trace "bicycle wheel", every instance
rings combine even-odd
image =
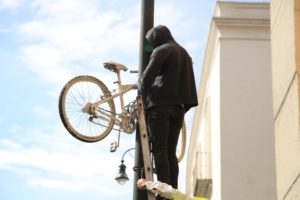
[[[111,94],[103,82],[96,78],[91,76],[79,76],[70,80],[63,88],[60,94],[59,101],[59,110],[61,121],[62,119],[63,124],[70,134],[79,140],[86,142],[95,142],[99,141],[103,139],[109,134],[112,129],[114,125],[115,120],[115,106],[113,100],[110,100],[105,103],[96,106],[95,102],[97,102],[111,96]]]
[[[178,162],[178,163],[181,162],[184,156],[186,147],[186,125],[184,120],[183,123],[181,131],[179,137],[177,148],[177,153],[176,151]]]

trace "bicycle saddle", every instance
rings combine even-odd
[[[113,72],[116,72],[122,70],[127,71],[128,69],[127,67],[121,64],[111,61],[107,62],[104,62],[103,64],[105,68]]]

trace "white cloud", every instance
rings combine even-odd
[[[81,0],[50,0],[46,1],[42,0],[33,0],[31,5],[34,7],[39,7],[37,14],[40,16],[48,16],[54,18],[52,19],[57,19],[74,20],[82,18],[86,16],[90,16],[94,15],[95,12],[97,12],[97,6],[99,1],[93,0],[79,1]],[[89,12],[80,12],[83,10],[89,10]],[[62,19],[61,16],[65,16]]]
[[[169,27],[178,25],[178,24],[182,23],[182,18],[184,17],[178,8],[175,4],[170,2],[166,3],[162,2],[159,2],[159,4],[160,5],[156,6],[160,8],[155,11],[157,11],[155,14],[155,21],[157,24],[155,25],[161,24],[165,25]],[[167,13],[169,14],[166,14]]]
[[[19,7],[20,3],[20,0],[0,0],[0,11],[4,9],[14,9],[18,7]]]
[[[11,31],[12,30],[5,28],[1,28],[0,26],[0,33],[7,33]]]
[[[18,133],[22,131],[22,126],[21,125],[16,123],[12,123],[11,125],[10,123],[9,132],[13,134]]]
[[[70,78],[71,76],[71,70],[63,66],[68,64],[64,63],[63,54],[59,49],[57,49],[40,45],[30,45],[28,46],[21,48],[24,59],[28,62],[28,69],[34,72],[38,75],[39,75],[41,79],[45,81],[49,81],[58,83],[62,83],[65,78]]]
[[[94,189],[96,188],[96,184],[93,184],[89,182],[84,182],[81,180],[62,180],[52,179],[48,179],[37,177],[38,178],[33,178],[29,180],[28,180],[27,184],[29,187],[38,188],[60,189],[64,190],[73,191],[81,191]]]
[[[84,147],[84,145],[73,145],[73,151],[76,147],[77,150],[70,152],[71,151],[64,152],[62,149],[58,148],[56,150],[48,151],[44,149],[33,147],[25,147],[25,146],[10,140],[4,139],[6,140],[0,140],[0,168],[7,170],[13,171],[23,177],[24,177],[27,184],[32,187],[43,187],[52,189],[81,190],[92,190],[101,185],[104,187],[106,181],[112,181],[117,171],[117,167],[119,164],[119,159],[108,153],[101,153],[101,151]],[[127,156],[126,162],[132,162],[131,158]],[[61,177],[58,179],[53,177]]]
[[[132,147],[134,139],[134,135],[121,135],[121,146],[115,154],[109,153],[109,143],[116,139],[116,135],[112,132],[105,140],[92,144],[80,142],[74,138],[65,130],[60,122],[58,125],[54,124],[42,124],[33,128],[28,128],[24,126],[16,124],[9,130],[13,132],[11,139],[0,139],[0,170],[8,170],[13,172],[24,179],[23,184],[33,188],[39,188],[58,189],[72,191],[85,191],[100,190],[104,193],[112,192],[112,187],[118,186],[114,179],[117,173],[122,153],[128,148]],[[130,178],[134,175],[131,169],[133,166],[133,157],[127,154],[125,163],[128,167],[127,172]]]
[[[7,149],[11,149],[16,150],[21,148],[21,145],[8,139],[3,139],[1,140],[0,141],[0,147]]]
[[[131,186],[126,186],[126,185],[121,187],[115,182],[113,186],[110,182],[109,182],[105,184],[103,180],[102,182],[102,177],[97,177],[98,180],[96,180],[93,182],[83,180],[75,179],[66,180],[45,178],[38,177],[34,177],[29,180],[27,180],[27,187],[31,188],[46,189],[50,189],[63,190],[69,192],[94,192],[98,193],[101,198],[103,198],[107,197],[113,199],[118,199],[122,198],[127,199],[129,198],[129,194],[128,189],[132,190]],[[118,192],[115,191],[117,190]]]
[[[39,106],[35,106],[33,109],[34,112],[38,114],[41,118],[45,118],[48,119],[53,118],[54,111],[53,109],[49,109],[45,107]],[[55,115],[57,113],[56,109],[55,111]]]
[[[62,0],[42,1],[36,0],[33,4],[37,10],[34,20],[20,25],[18,30],[21,36],[29,42],[20,49],[23,57],[28,64],[28,69],[39,75],[42,80],[54,83],[60,83],[64,82],[69,78],[83,71],[97,66],[89,66],[97,60],[104,61],[120,56],[131,56],[137,54],[139,38],[139,25],[138,8],[128,8],[131,10],[136,10],[129,15],[123,15],[128,9],[121,12],[114,10],[105,10],[101,13],[97,12],[97,5],[102,6],[92,0],[88,1],[76,1]]]

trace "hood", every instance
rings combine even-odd
[[[155,48],[165,43],[172,41],[174,41],[174,39],[170,31],[167,27],[162,25],[157,25],[159,26],[154,27],[148,31],[145,37],[150,44]]]

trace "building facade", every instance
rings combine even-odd
[[[215,13],[211,23],[198,94],[199,106],[196,108],[188,153],[187,168],[187,193],[192,196],[200,196],[215,200],[277,200],[275,157],[275,143],[272,90],[271,51],[270,28],[270,7],[268,3],[253,3],[217,2]]]
[[[300,89],[299,85],[300,65],[300,0],[271,0],[271,29],[272,51],[272,69],[273,91],[273,117],[275,125],[276,157],[277,192],[278,196],[278,200],[300,200],[300,128],[299,107],[300,103],[299,99]]]

